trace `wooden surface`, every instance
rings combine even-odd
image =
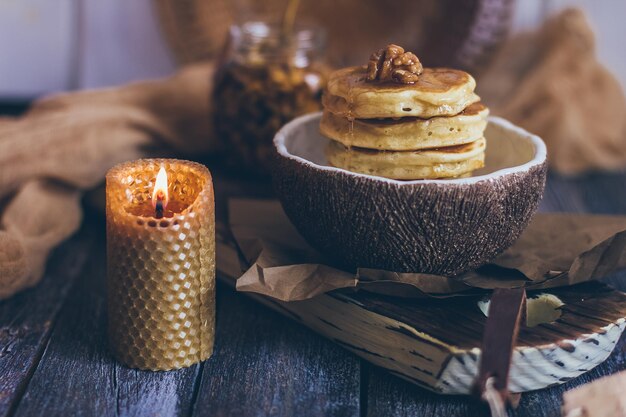
[[[0,416],[46,415],[51,416],[168,416],[172,415],[223,416],[487,416],[486,407],[466,397],[439,396],[419,388],[368,364],[342,348],[223,285],[218,286],[217,336],[215,355],[205,363],[180,371],[154,373],[127,369],[115,362],[108,351],[105,334],[105,275],[104,220],[98,212],[88,209],[85,223],[80,232],[56,250],[50,259],[45,278],[37,287],[0,303]],[[572,180],[550,175],[541,210],[626,214],[626,173],[616,174],[595,174]],[[563,391],[595,378],[626,368],[626,345],[623,338],[608,361],[589,373],[562,386],[523,395],[515,416],[558,416]],[[259,182],[243,188],[237,181],[227,180],[214,169],[217,179],[218,215],[224,216],[226,196],[266,196],[270,187]],[[626,274],[622,273],[606,280],[626,291]]]
[[[500,341],[500,351],[508,352],[504,344],[511,341],[510,335],[492,331],[493,341],[484,341],[488,333],[486,322],[493,324],[478,307],[476,297],[416,299],[401,298],[346,289],[295,302],[284,302],[254,293],[245,293],[256,301],[309,328],[367,361],[417,385],[442,394],[469,394],[473,391],[478,369],[486,364],[476,352],[485,344],[492,348]],[[562,302],[558,316],[539,325],[521,327],[512,359],[505,354],[501,365],[507,374],[510,360],[509,390],[514,393],[528,392],[561,384],[577,377],[605,361],[614,349],[625,327],[626,307],[626,294],[600,282],[588,282],[577,286],[554,288],[546,291]],[[274,241],[269,232],[273,228],[283,228],[287,219],[276,200],[238,199],[229,201],[231,223],[240,243],[253,236],[243,230],[258,230],[260,241]],[[228,227],[220,223],[216,229],[217,277],[233,288],[248,264],[243,263],[234,238],[230,237]],[[533,306],[537,305],[536,292],[530,291],[529,317],[533,317]],[[504,311],[514,309],[515,300],[507,299],[501,305]],[[491,311],[495,305],[492,298],[488,315],[503,319],[506,314]],[[258,218],[248,218],[241,212],[247,204]],[[494,369],[487,373],[503,375],[502,369]],[[294,277],[305,272],[293,271]],[[264,279],[272,281],[267,272]],[[498,356],[492,350],[491,359]],[[267,254],[260,254],[267,261]]]

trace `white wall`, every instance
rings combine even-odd
[[[175,69],[175,63],[161,35],[151,0],[0,0],[0,99],[33,97],[47,92],[122,84],[129,81],[167,75]],[[626,24],[622,21],[626,14],[626,0],[518,0],[514,20],[515,31],[534,27],[549,14],[571,5],[576,5],[585,9],[597,33],[599,56],[626,87]]]
[[[70,88],[76,75],[75,70],[78,55],[75,43],[78,18],[75,0],[0,0],[0,97],[32,96],[48,90],[61,90]]]
[[[161,35],[155,10],[153,10],[151,0],[81,0],[83,4],[83,19],[85,23],[82,31],[83,51],[79,76],[79,85],[83,87],[93,87],[120,84],[133,80],[163,76],[173,72],[175,63]]]
[[[159,31],[151,0],[0,0],[0,99],[17,99],[30,98],[49,92],[120,84],[134,80],[164,76],[175,70],[175,64]]]

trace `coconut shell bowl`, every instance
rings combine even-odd
[[[501,118],[490,117],[485,134],[487,142],[485,167],[473,173],[473,177],[456,179],[400,181],[351,172],[330,166],[323,152],[329,140],[319,133],[320,112],[299,117],[286,125],[275,135],[276,159],[272,174],[275,190],[289,219],[309,243],[343,268],[365,267],[401,272],[417,272],[444,275],[455,275],[481,266],[509,247],[520,235],[529,222],[543,194],[547,168],[545,145],[541,139]]]

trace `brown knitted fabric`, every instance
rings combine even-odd
[[[80,191],[97,185],[111,166],[123,161],[148,156],[163,146],[185,153],[203,153],[215,148],[210,122],[209,93],[213,65],[202,64],[187,68],[171,78],[161,81],[142,82],[124,87],[59,95],[41,100],[22,118],[0,118],[0,197],[10,198],[0,217],[0,298],[5,298],[24,288],[34,285],[41,278],[48,252],[78,229],[81,220]]]

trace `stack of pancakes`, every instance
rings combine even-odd
[[[414,84],[401,84],[390,82],[371,82],[366,80],[366,69],[362,67],[351,67],[336,71],[331,75],[323,98],[324,112],[320,126],[321,133],[331,140],[326,152],[328,160],[333,166],[355,172],[403,180],[445,178],[469,176],[473,170],[483,167],[486,143],[483,136],[488,110],[474,92],[476,84],[472,76],[463,71],[444,68],[425,68]]]

